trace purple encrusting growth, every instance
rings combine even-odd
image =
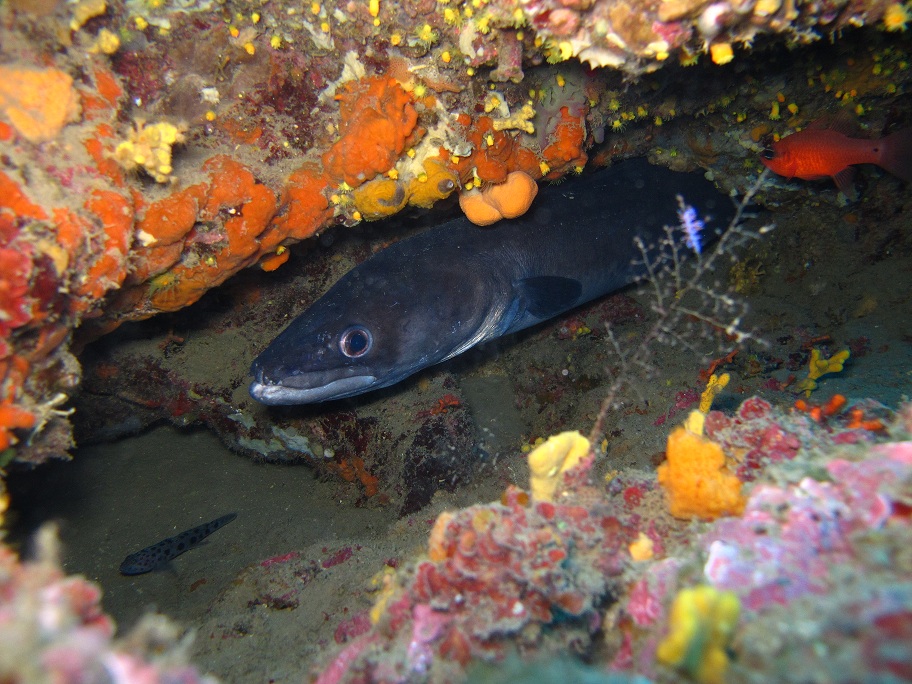
[[[231,513],[206,523],[159,542],[127,556],[121,564],[118,570],[125,575],[133,575],[144,574],[162,566],[174,558],[195,547],[204,539],[237,517],[237,513]]]
[[[686,245],[692,249],[699,255],[702,247],[700,233],[705,226],[704,221],[700,220],[693,206],[687,205],[681,195],[677,195],[677,199],[679,204],[678,216],[680,221],[680,225],[685,234],[685,239]]]

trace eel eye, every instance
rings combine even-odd
[[[776,155],[776,151],[770,148],[766,148],[761,152],[761,156],[765,159],[770,160],[775,159]]]
[[[350,358],[357,358],[362,356],[370,350],[372,345],[372,337],[370,333],[366,328],[359,326],[354,326],[344,331],[340,337],[339,348],[343,355]]]

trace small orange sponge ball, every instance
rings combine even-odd
[[[480,226],[486,226],[498,222],[503,216],[499,211],[488,203],[483,193],[478,190],[472,190],[460,194],[459,199],[460,206],[468,219],[473,223]]]
[[[744,509],[745,499],[741,493],[742,482],[725,468],[725,455],[720,446],[703,436],[694,433],[683,427],[677,427],[668,437],[666,457],[668,462],[658,467],[658,481],[665,490],[671,514],[679,518],[714,519],[724,515],[739,515]]]
[[[528,210],[538,191],[538,185],[530,175],[523,171],[514,171],[509,174],[503,183],[490,186],[482,191],[474,190],[460,194],[460,206],[470,221],[481,226],[491,225],[502,218],[514,218],[523,214]]]

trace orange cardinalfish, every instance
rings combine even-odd
[[[879,139],[850,138],[851,122],[841,121],[829,124],[819,121],[811,124],[805,129],[773,143],[761,153],[761,162],[775,173],[791,179],[816,180],[831,176],[840,191],[853,201],[857,196],[852,180],[854,173],[853,165],[866,163],[875,164],[908,182],[912,181],[912,128],[904,129]]]

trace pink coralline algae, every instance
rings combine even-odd
[[[341,622],[336,629],[334,633],[334,639],[336,643],[344,643],[369,631],[372,625],[369,617],[366,611],[359,613],[348,619]]]
[[[664,425],[666,421],[674,417],[681,412],[689,409],[700,401],[700,391],[689,387],[688,389],[677,392],[674,398],[674,404],[666,413],[660,416],[654,421],[653,425],[658,426]]]
[[[802,445],[798,432],[798,425],[788,425],[779,412],[775,411],[770,403],[757,397],[745,400],[732,417],[718,411],[710,411],[705,422],[705,430],[708,437],[722,446],[723,450],[741,461],[736,474],[743,481],[752,481],[767,464],[793,459]],[[807,426],[807,420],[799,418],[801,428]]]
[[[654,562],[639,562],[632,569],[638,575],[606,614],[603,629],[613,647],[611,668],[661,678],[664,671],[655,659],[659,642],[669,633],[669,608],[679,591],[701,585],[736,594],[743,614],[736,631],[730,681],[748,681],[747,673],[763,671],[769,681],[800,682],[808,671],[819,675],[822,682],[882,681],[876,675],[907,678],[912,671],[912,651],[908,647],[912,626],[912,587],[909,583],[909,541],[912,536],[912,441],[907,441],[909,425],[896,420],[890,428],[848,445],[839,440],[854,429],[846,421],[816,422],[802,411],[783,411],[756,397],[746,400],[732,416],[714,410],[706,418],[704,431],[732,456],[756,462],[743,515],[708,523],[696,539],[671,531],[666,537],[669,555]],[[814,651],[825,642],[826,650]]]
[[[762,484],[754,489],[742,518],[719,521],[703,539],[709,555],[703,573],[718,588],[730,589],[743,594],[744,606],[758,610],[774,603],[785,604],[808,593],[821,593],[833,588],[833,568],[846,563],[858,554],[852,540],[855,533],[882,528],[892,516],[908,526],[908,514],[897,493],[912,482],[912,441],[875,446],[865,461],[853,462],[839,458],[827,462],[826,470],[833,482],[821,482],[806,476],[798,485],[783,487]]]
[[[328,558],[324,559],[321,563],[322,568],[329,568],[342,563],[348,560],[352,557],[354,552],[352,547],[344,547],[331,554]]]
[[[0,359],[8,356],[11,350],[8,342],[11,331],[29,322],[33,318],[29,299],[30,279],[32,268],[31,254],[28,246],[8,242],[2,230],[3,226],[0,222]]]
[[[38,534],[38,560],[22,563],[13,551],[4,545],[0,547],[0,682],[57,682],[63,684],[87,682],[110,682],[114,684],[159,684],[167,682],[185,684],[215,684],[215,680],[200,676],[194,668],[186,664],[184,649],[179,644],[181,631],[161,616],[147,616],[122,645],[114,641],[114,622],[101,609],[101,591],[98,586],[79,576],[66,576],[58,564],[56,534],[51,528],[46,528]]]
[[[441,680],[460,679],[461,669],[473,659],[499,658],[520,632],[541,647],[550,642],[559,647],[562,639],[589,640],[601,624],[601,604],[618,586],[627,561],[626,547],[635,536],[635,531],[614,516],[610,500],[589,483],[585,484],[592,461],[588,459],[567,474],[568,494],[558,502],[531,501],[525,492],[510,486],[499,503],[475,506],[440,515],[431,533],[427,558],[400,572],[379,597],[371,615],[376,622],[374,629],[350,644],[326,669],[319,681],[403,681],[415,676]],[[371,642],[370,649],[358,645]]]

